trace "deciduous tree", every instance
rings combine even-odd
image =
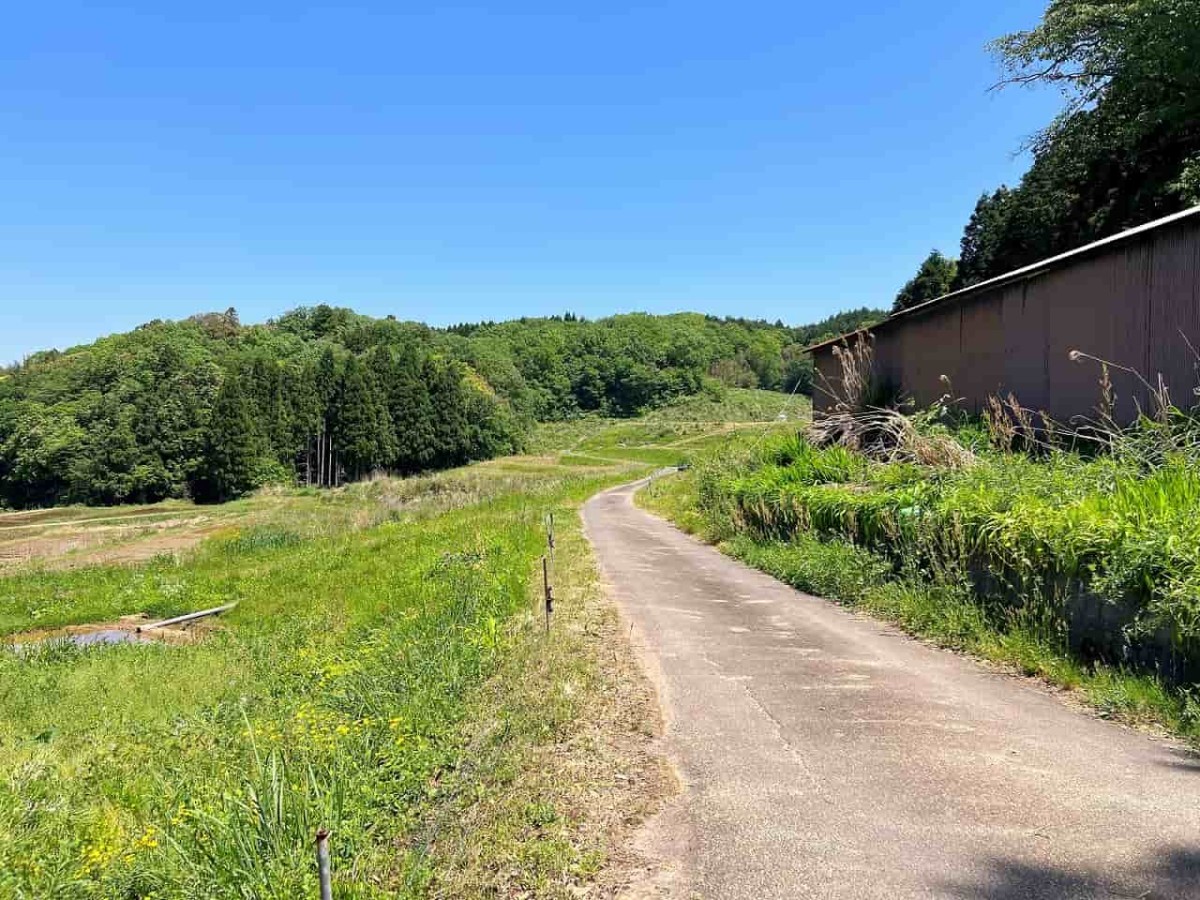
[[[897,295],[893,304],[893,311],[899,311],[942,296],[950,292],[957,273],[957,262],[944,256],[941,252],[935,249],[923,261],[916,275],[904,285]]]

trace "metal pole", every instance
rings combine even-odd
[[[217,607],[182,615],[164,620],[141,626],[135,630],[139,633],[174,624],[178,624],[217,614],[231,610],[237,606],[237,601]]]
[[[547,635],[550,630],[553,611],[553,590],[550,582],[548,560],[546,556],[542,557],[543,568],[545,607],[545,624]]]
[[[318,872],[320,887],[320,900],[332,900],[331,869],[328,839],[330,834],[326,829],[322,828],[316,832],[316,840]]]

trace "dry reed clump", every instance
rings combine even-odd
[[[930,429],[946,412],[950,404],[950,394],[945,395],[931,408],[910,416],[900,409],[908,404],[894,385],[879,376],[875,363],[873,338],[868,332],[857,332],[852,343],[846,339],[832,350],[840,365],[840,376],[832,382],[822,377],[822,390],[833,399],[831,407],[813,421],[808,430],[810,440],[818,447],[841,446],[882,462],[906,462],[956,469],[972,465],[975,455],[947,434],[931,433]]]
[[[822,376],[824,385],[833,398],[835,410],[846,412],[862,411],[872,405],[878,379],[875,367],[873,337],[869,332],[856,332],[854,344],[844,338],[841,345],[833,347],[832,353],[839,362],[841,372],[839,385],[832,385]]]
[[[1161,373],[1152,382],[1134,368],[1118,364],[1076,349],[1068,354],[1073,362],[1090,362],[1099,365],[1098,399],[1092,416],[1074,416],[1069,423],[1058,422],[1047,413],[1023,407],[1011,392],[1004,397],[989,395],[982,415],[991,446],[1002,451],[1041,454],[1064,449],[1093,450],[1136,464],[1145,471],[1158,469],[1172,460],[1183,459],[1200,462],[1200,402],[1187,409],[1177,406]],[[1131,377],[1144,396],[1132,395],[1132,423],[1118,414],[1118,399],[1112,377],[1112,371],[1124,372]],[[1191,393],[1200,399],[1200,387],[1194,387]]]
[[[1194,462],[1200,461],[1200,385],[1193,387],[1192,394],[1195,400],[1190,408],[1182,408],[1175,403],[1160,372],[1152,383],[1137,370],[1073,349],[1068,356],[1072,361],[1097,363],[1100,367],[1100,398],[1095,417],[1080,417],[1073,421],[1072,437],[1097,444],[1110,453],[1136,462],[1146,470],[1158,468],[1172,460],[1181,458]],[[1131,397],[1135,413],[1133,425],[1121,426],[1116,411],[1118,397],[1113,389],[1110,370],[1126,372],[1145,391],[1146,404],[1136,394]],[[1196,360],[1196,371],[1200,375],[1200,355],[1184,334],[1184,339]]]
[[[927,466],[955,469],[967,468],[977,460],[974,454],[948,434],[932,434],[923,432],[913,418],[897,410],[875,409],[857,413],[832,413],[817,420],[809,427],[809,438],[817,447],[841,446],[881,462],[909,462]]]
[[[1006,453],[1020,451],[1034,453],[1054,448],[1061,437],[1070,432],[1050,417],[1045,411],[1036,411],[1022,406],[1014,394],[1010,391],[1004,398],[989,394],[982,415],[983,421],[989,441],[994,448]]]

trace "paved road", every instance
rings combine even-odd
[[[584,507],[585,524],[606,578],[644,646],[649,670],[657,678],[667,723],[665,743],[686,788],[655,825],[656,842],[678,858],[688,888],[673,892],[718,900],[782,898],[985,898],[989,900],[1044,898],[1200,898],[1200,760],[1162,742],[1088,716],[1028,681],[992,672],[967,659],[925,646],[888,627],[782,585],[721,555],[632,505],[632,486],[600,494]]]

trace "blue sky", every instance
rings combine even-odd
[[[299,5],[58,3],[51,1],[8,9],[0,49],[0,361],[48,346],[66,346],[146,321],[235,306],[245,321],[259,321],[293,306],[323,302],[437,323],[573,311],[590,316],[630,310],[690,310],[807,322],[849,306],[886,304],[932,246],[955,252],[962,227],[981,191],[1018,178],[1028,162],[1017,154],[1024,139],[1051,119],[1060,101],[1051,91],[987,91],[997,74],[984,42],[1037,21],[1045,0],[992,4],[898,3],[572,3]]]

